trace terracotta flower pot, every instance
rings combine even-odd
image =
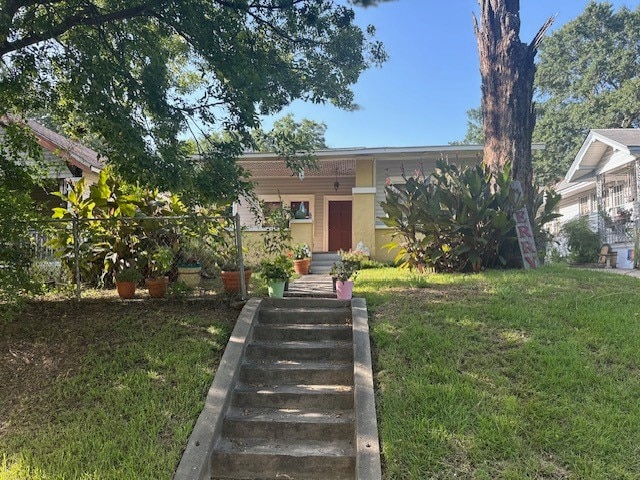
[[[166,295],[169,281],[169,278],[165,276],[166,277],[154,278],[147,278],[145,281],[150,297],[155,298],[162,298]]]
[[[240,292],[240,271],[221,271],[221,276],[224,288],[227,293],[235,294]],[[248,269],[245,272],[245,285],[248,290],[249,281],[252,274],[252,270]]]
[[[299,259],[294,260],[294,269],[297,274],[303,275],[307,275],[309,272],[310,264],[311,260],[310,258],[306,258],[297,260]]]
[[[116,288],[119,296],[123,299],[130,299],[134,297],[136,288],[136,282],[129,282],[125,281],[123,282],[116,282]]]

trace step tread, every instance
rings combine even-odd
[[[221,437],[213,450],[217,453],[250,454],[256,455],[272,455],[298,457],[351,457],[355,455],[355,449],[351,442],[347,441],[338,441],[334,440],[328,441],[297,440],[289,442],[280,440],[253,438],[237,438]]]
[[[252,422],[289,423],[342,424],[354,422],[354,415],[353,411],[347,410],[339,410],[315,409],[311,410],[267,408],[245,408],[231,407],[225,418],[229,420]]]
[[[320,361],[313,361],[301,360],[297,361],[285,360],[256,360],[252,361],[246,361],[242,364],[242,368],[284,370],[336,370],[349,369],[353,368],[353,362],[351,361],[330,360]]]
[[[352,342],[346,341],[327,340],[325,341],[280,341],[254,340],[248,346],[259,347],[291,349],[321,349],[332,348],[336,349],[341,348],[352,348]]]
[[[302,396],[307,395],[320,395],[353,393],[353,386],[336,384],[336,385],[323,384],[321,385],[290,385],[286,384],[274,385],[255,385],[240,383],[235,386],[235,391],[241,393],[272,394],[293,394]]]
[[[312,306],[304,307],[282,307],[268,306],[263,308],[260,312],[279,313],[283,312],[290,313],[316,313],[320,314],[341,312],[339,313],[344,313],[350,317],[351,315],[351,310],[348,305],[337,305],[334,307],[327,307],[329,306],[317,307]]]
[[[338,331],[345,330],[350,330],[352,327],[351,323],[338,324],[326,323],[298,323],[294,324],[288,323],[270,323],[268,324],[259,324],[258,326],[262,329],[270,328],[276,330],[314,330],[323,331],[327,330],[331,331],[338,330]]]

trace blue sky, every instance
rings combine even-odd
[[[290,112],[299,120],[306,118],[325,123],[327,127],[326,140],[329,147],[365,147],[443,145],[464,138],[467,122],[466,110],[480,105],[480,79],[478,58],[471,13],[478,12],[478,0],[397,0],[366,9],[358,8],[356,14],[359,25],[374,24],[377,29],[376,37],[384,43],[390,58],[381,68],[373,68],[365,72],[354,87],[356,103],[362,108],[357,112],[344,112],[330,105],[313,105],[297,101],[275,118]],[[548,17],[558,13],[552,31],[581,14],[589,0],[521,0],[521,40],[528,43]],[[640,2],[636,0],[610,0],[616,8],[623,5],[636,9]],[[266,131],[271,127],[274,117],[266,117],[262,126]]]

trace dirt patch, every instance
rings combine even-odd
[[[111,349],[121,343],[130,341],[131,331],[155,331],[179,323],[181,327],[189,330],[191,335],[207,335],[207,329],[214,323],[228,325],[230,330],[238,315],[237,311],[230,307],[227,299],[223,297],[209,297],[205,299],[147,300],[124,302],[112,297],[77,302],[49,300],[33,301],[26,304],[12,320],[0,322],[0,438],[10,427],[12,422],[33,415],[33,411],[39,409],[57,383],[63,378],[73,376],[83,367],[83,360],[89,347]],[[0,305],[0,319],[2,310],[6,306]]]

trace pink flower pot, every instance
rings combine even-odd
[[[347,300],[352,299],[354,282],[352,281],[347,281],[343,282],[341,281],[337,281],[336,284],[337,299]]]

